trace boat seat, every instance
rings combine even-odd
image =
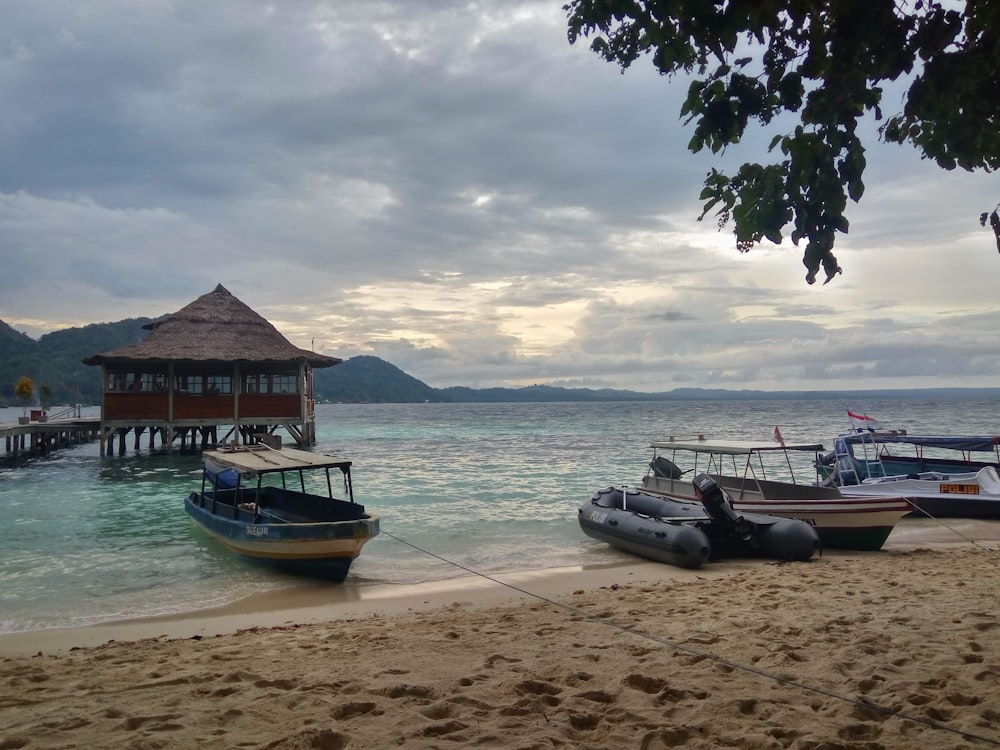
[[[834,472],[839,478],[839,482],[840,486],[856,485],[861,483],[865,474],[858,461],[852,457],[841,457],[838,462]]]
[[[274,510],[263,508],[262,512],[268,516],[273,522],[297,524],[309,522],[305,518],[285,510]]]
[[[1000,475],[995,468],[991,467],[984,467],[979,473],[979,481],[984,491],[991,494],[1000,494]]]

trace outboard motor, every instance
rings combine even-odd
[[[836,459],[836,451],[830,451],[825,454],[816,453],[816,464],[824,466],[833,466]]]
[[[658,456],[649,463],[655,477],[671,479],[672,480],[681,478],[684,472],[675,464],[664,456]]]
[[[756,524],[737,514],[733,508],[719,485],[707,474],[699,474],[693,481],[695,492],[709,516],[724,529],[730,533],[733,537],[745,542],[755,548],[759,546],[757,538],[757,528]]]

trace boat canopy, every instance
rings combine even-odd
[[[222,468],[231,468],[243,475],[259,475],[277,472],[337,468],[346,473],[353,462],[327,455],[289,448],[272,448],[264,444],[253,444],[208,451],[203,451],[202,455],[207,463],[211,462]]]
[[[995,446],[1000,445],[1000,436],[943,436],[909,435],[904,433],[886,432],[861,432],[843,436],[848,443],[853,444],[889,443],[914,445],[924,447],[939,448],[960,451],[977,451],[990,452],[994,450]]]
[[[778,442],[764,443],[753,441],[739,441],[713,442],[701,440],[689,442],[669,440],[671,441],[657,441],[650,444],[651,448],[661,450],[665,449],[690,451],[695,453],[745,455],[766,452],[797,451],[814,453],[825,450],[823,445],[818,443],[804,444],[776,443]]]

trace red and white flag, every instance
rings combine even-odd
[[[784,446],[785,442],[783,437],[778,426],[776,426],[774,430],[774,441]]]
[[[847,413],[851,421],[852,427],[857,431],[874,431],[880,429],[881,426],[878,421],[871,417],[861,414],[856,414],[847,409]]]

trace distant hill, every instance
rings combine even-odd
[[[29,354],[33,352],[37,342],[36,342],[25,334],[17,331],[4,322],[0,320],[0,353],[4,356],[15,356],[19,353]]]
[[[379,403],[418,403],[428,401],[441,401],[436,390],[385,361],[373,356],[358,356],[348,359],[335,367],[314,369],[314,389],[317,400],[333,402],[356,403],[374,402]]]
[[[99,404],[101,391],[100,368],[84,365],[81,359],[91,355],[129,345],[142,340],[149,332],[142,327],[151,322],[151,318],[135,318],[112,323],[91,324],[83,327],[60,330],[44,335],[36,341],[0,321],[0,405],[15,404],[13,390],[17,380],[25,374],[32,379],[37,390],[47,384],[52,392],[52,401],[56,404],[76,403]]]
[[[349,359],[337,366],[316,371],[314,380],[317,399],[335,402],[370,402],[403,403],[433,402],[446,403],[523,402],[580,402],[692,400],[737,401],[746,400],[831,400],[878,398],[931,398],[938,400],[981,398],[1000,398],[1000,388],[963,388],[830,391],[775,391],[684,388],[654,393],[609,389],[574,389],[543,385],[536,385],[519,388],[495,388],[476,389],[465,387],[432,388],[389,363],[374,356],[360,356]]]
[[[477,389],[466,387],[434,388],[375,356],[355,356],[334,367],[317,369],[314,374],[315,395],[318,401],[353,403],[438,403],[683,400],[788,400],[859,399],[884,397],[949,399],[1000,398],[1000,388],[969,389],[965,388],[829,391],[769,391],[684,388],[654,393],[609,389],[565,388],[538,384],[521,388],[491,388]],[[54,404],[67,403],[100,404],[100,368],[82,365],[84,357],[137,343],[150,333],[142,327],[154,320],[149,318],[135,318],[112,323],[95,324],[52,332],[36,341],[0,320],[0,406],[15,404],[13,392],[17,379],[27,374],[39,389],[44,383],[52,390]]]

